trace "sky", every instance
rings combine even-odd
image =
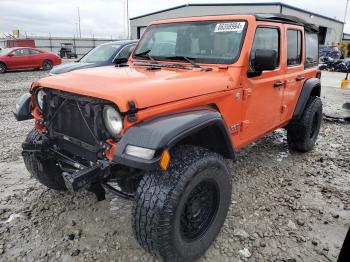
[[[4,37],[4,33],[9,33],[14,29],[19,29],[22,35],[61,36],[71,36],[78,35],[78,14],[77,7],[79,6],[81,21],[81,28],[82,36],[91,37],[125,38],[127,34],[126,23],[125,0],[0,0],[0,37]],[[254,0],[250,1],[246,0],[231,1],[220,0],[129,0],[129,7],[130,17],[133,17],[152,12],[188,3],[231,3],[254,2],[282,2],[312,12],[317,13],[343,21],[345,16],[345,12],[346,0]],[[350,33],[350,3],[349,8],[346,18],[345,32]]]

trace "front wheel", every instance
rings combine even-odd
[[[53,67],[53,63],[49,60],[45,60],[42,65],[42,69],[45,71],[51,70]]]
[[[143,177],[136,192],[133,214],[133,229],[137,240],[144,249],[164,261],[192,261],[198,259],[209,247],[217,236],[226,218],[231,200],[231,193],[232,189],[230,173],[222,157],[217,154],[202,148],[191,146],[181,146],[173,151],[170,166],[166,172],[158,171],[149,172]]]
[[[287,128],[287,141],[290,148],[297,151],[306,152],[311,150],[314,148],[319,132],[322,120],[322,100],[318,97],[311,97],[302,115],[301,119],[296,120],[292,120],[292,121]]]

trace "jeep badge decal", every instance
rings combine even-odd
[[[214,33],[215,32],[240,32],[244,29],[245,23],[246,22],[231,22],[229,23],[220,23],[216,25]]]

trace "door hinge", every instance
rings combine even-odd
[[[249,126],[250,125],[250,121],[248,120],[244,120],[241,124],[240,132],[241,131],[242,132],[246,130]]]
[[[243,89],[243,94],[242,98],[243,100],[247,100],[252,94],[252,89],[250,88],[246,88],[248,89]]]
[[[281,108],[281,113],[285,113],[287,110],[287,105],[282,105]]]

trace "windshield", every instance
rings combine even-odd
[[[93,63],[104,62],[108,61],[113,58],[115,54],[120,47],[120,45],[116,44],[112,44],[108,45],[101,45],[93,49],[80,60],[79,62],[89,63]]]
[[[197,63],[228,64],[232,64],[238,59],[246,26],[246,22],[242,21],[208,21],[204,22],[195,22],[167,24],[153,25],[148,28],[134,53],[134,59],[148,59],[153,58],[157,60],[162,60],[166,61],[177,60],[184,57],[188,58]],[[188,59],[182,59],[185,61]]]

